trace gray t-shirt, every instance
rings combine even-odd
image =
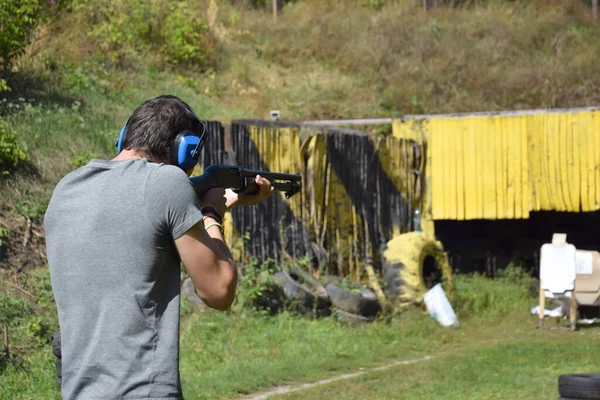
[[[180,260],[173,241],[201,220],[202,216],[193,187],[185,172],[174,166],[152,163],[145,159],[112,161],[94,159],[89,164],[70,173],[59,182],[54,191],[44,220],[51,281],[58,312],[62,345],[62,399],[182,399],[178,365],[179,352]]]

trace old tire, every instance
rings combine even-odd
[[[330,299],[333,307],[345,312],[365,317],[373,317],[377,315],[381,309],[374,292],[364,286],[357,284],[351,284],[352,288],[356,289],[357,293],[352,292],[341,287],[340,285],[342,278],[328,276],[324,278],[327,282],[325,288]]]
[[[559,376],[558,383],[560,396],[566,398],[570,398],[586,400],[596,400],[600,399],[600,374],[565,374]]]
[[[332,312],[332,315],[343,321],[349,325],[366,324],[375,320],[375,316],[366,317],[364,316],[346,312],[340,309],[334,308]]]
[[[282,289],[285,297],[294,307],[297,311],[303,314],[307,314],[312,313],[318,315],[328,313],[331,306],[331,302],[323,285],[308,273],[298,268],[292,268],[278,272],[273,277],[274,284]],[[319,310],[326,310],[322,311],[316,312]]]
[[[420,232],[409,232],[397,236],[388,241],[383,255],[384,261],[383,267],[384,289],[387,297],[401,307],[413,304],[422,304],[424,294],[437,283],[441,283],[449,299],[453,299],[453,281],[451,268],[441,242],[428,238]]]
[[[51,345],[52,351],[55,357],[60,358],[61,358],[61,340],[60,331],[57,331],[52,334],[52,338]]]

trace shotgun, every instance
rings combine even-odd
[[[258,191],[258,187],[254,180],[257,174],[267,179],[271,182],[271,186],[276,190],[284,192],[287,199],[300,192],[301,188],[301,175],[252,170],[230,165],[213,164],[205,169],[202,175],[190,178],[197,194],[200,197],[206,193],[210,188],[232,188],[236,193],[243,194],[251,194]]]

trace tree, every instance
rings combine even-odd
[[[0,73],[2,78],[7,78],[11,68],[11,64],[15,57],[19,55],[24,51],[34,29],[44,16],[47,5],[43,0],[0,0]],[[4,81],[0,78],[0,82]]]

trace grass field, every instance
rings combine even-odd
[[[553,400],[558,398],[558,375],[576,372],[598,373],[600,366],[597,358],[588,356],[595,352],[599,343],[597,327],[592,334],[567,336],[550,334],[545,337],[540,336],[526,342],[509,340],[505,343],[501,343],[480,348],[452,351],[448,354],[415,364],[399,366],[384,372],[373,372],[355,379],[347,380],[275,397],[282,400],[301,399],[400,399],[474,399],[544,399]]]
[[[311,319],[287,313],[268,316],[234,307],[230,312],[195,312],[185,303],[181,336],[181,374],[184,393],[188,400],[245,398],[281,385],[296,385],[381,366],[401,360],[409,360],[432,356],[430,360],[370,373],[358,377],[279,396],[279,398],[392,399],[402,398],[421,399],[555,399],[557,378],[560,373],[600,372],[600,361],[593,355],[600,344],[600,326],[583,326],[576,332],[535,329],[538,320],[527,311],[537,302],[529,292],[529,281],[515,282],[507,278],[492,280],[480,277],[462,276],[457,281],[455,306],[461,322],[460,329],[443,328],[421,310],[411,309],[391,320],[381,320],[371,324],[351,327],[331,318]],[[59,392],[53,387],[54,361],[48,344],[40,340],[32,352],[23,351],[24,356],[6,366],[0,374],[0,399],[59,399]],[[24,321],[20,334],[25,338],[32,335],[31,318]],[[549,321],[547,325],[567,327],[567,321]]]

